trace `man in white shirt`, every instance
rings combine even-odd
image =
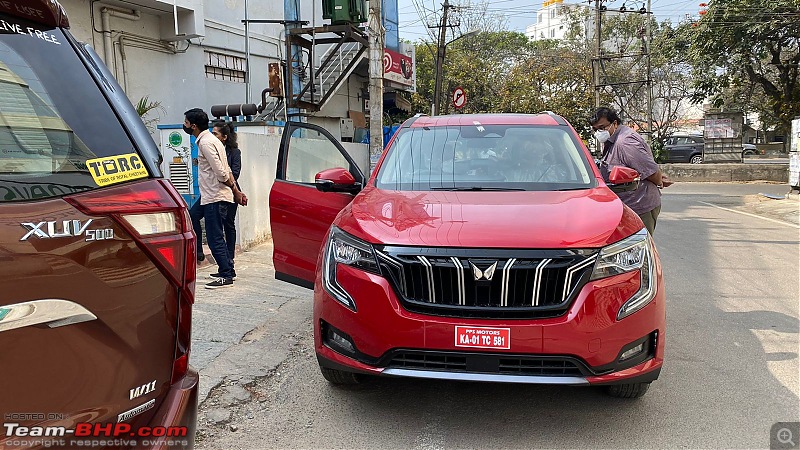
[[[223,229],[223,221],[227,211],[227,207],[235,202],[246,206],[246,197],[239,191],[227,161],[224,145],[208,129],[209,120],[207,115],[201,108],[195,108],[185,112],[184,131],[195,136],[198,149],[198,181],[200,193],[200,200],[205,220],[207,242],[210,250],[219,267],[218,277],[205,286],[210,289],[232,286],[234,279],[234,270],[232,262],[229,257]]]

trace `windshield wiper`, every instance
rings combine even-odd
[[[440,191],[526,191],[522,188],[500,187],[487,187],[473,186],[471,187],[432,187],[431,190]]]

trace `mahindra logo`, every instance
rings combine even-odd
[[[497,260],[490,266],[486,269],[482,270],[470,261],[470,265],[472,269],[475,281],[484,280],[491,281],[495,272],[497,265]]]
[[[60,229],[58,229],[58,222],[54,221],[34,223],[21,223],[21,225],[29,231],[19,241],[26,241],[32,236],[44,239],[80,236],[84,234],[91,223],[93,219],[89,219],[85,222],[78,220],[62,220]]]

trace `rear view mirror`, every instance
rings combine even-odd
[[[334,168],[321,171],[315,175],[315,187],[321,192],[343,192],[355,194],[361,189],[361,184],[356,182],[355,178],[347,169],[341,168]]]
[[[636,170],[626,167],[616,166],[611,169],[608,179],[608,187],[615,193],[632,191],[637,189],[640,181],[638,172]]]

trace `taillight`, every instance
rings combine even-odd
[[[196,275],[196,239],[186,206],[180,195],[168,181],[155,179],[132,184],[77,194],[64,199],[84,214],[92,216],[109,216],[126,229],[139,246],[178,290],[180,294],[177,312],[177,339],[173,366],[172,383],[179,381],[187,373],[191,338],[191,321]]]

